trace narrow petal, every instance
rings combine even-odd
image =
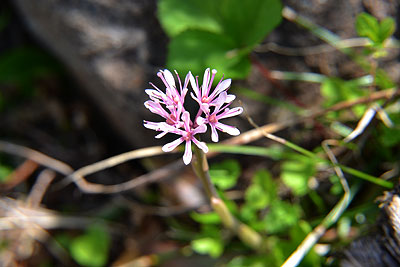
[[[197,125],[201,125],[206,123],[207,120],[204,118],[199,116],[198,118],[197,116],[196,123]]]
[[[202,124],[200,125],[192,131],[192,135],[194,135],[200,133],[205,133],[207,131],[207,127],[206,124]]]
[[[210,124],[211,130],[211,138],[213,142],[218,142],[219,139],[218,134],[214,125],[212,124]]]
[[[189,112],[185,111],[182,115],[182,119],[184,123],[184,126],[185,130],[189,132],[190,130],[190,116]]]
[[[172,74],[168,69],[164,69],[164,71],[162,72],[164,76],[166,81],[170,87],[175,88],[176,88],[175,84],[175,80]]]
[[[182,138],[179,138],[172,142],[165,144],[162,148],[163,151],[165,152],[169,152],[173,150],[185,140],[181,137]]]
[[[226,108],[223,112],[216,116],[218,120],[220,119],[227,118],[239,115],[240,114],[243,112],[243,108],[241,107],[235,107],[237,108],[230,109]]]
[[[168,133],[166,130],[165,132],[162,132],[154,137],[157,139],[159,139],[164,136]]]
[[[192,156],[191,141],[186,141],[185,150],[183,158],[183,160],[185,164],[186,165],[187,165],[191,162]]]
[[[193,138],[192,140],[197,146],[198,147],[205,153],[209,152],[208,151],[208,148],[206,144],[206,143],[198,141],[196,138]]]
[[[230,103],[236,99],[236,96],[232,94],[228,95],[227,96],[227,97],[225,101],[225,103]]]
[[[161,131],[161,130],[163,127],[163,123],[161,122],[156,122],[144,121],[144,127],[145,127],[152,130]]]
[[[215,100],[211,101],[210,105],[212,105],[218,107],[218,109],[225,103],[226,103],[227,94],[226,92],[222,92]]]
[[[206,114],[209,114],[210,112],[209,104],[207,103],[201,103],[200,106],[201,110]]]
[[[217,122],[215,125],[216,128],[221,131],[227,133],[231,135],[236,136],[240,134],[240,131],[236,128],[235,127],[220,123],[221,122]]]
[[[193,75],[192,76],[191,72],[189,72],[188,75],[190,74],[189,78],[191,86],[197,97],[198,98],[202,97],[201,96],[200,90],[199,89],[197,85]]]
[[[186,75],[183,87],[182,89],[183,89],[187,88],[190,78],[190,76],[192,76],[191,72],[189,71],[190,72]]]
[[[214,90],[212,94],[210,96],[211,99],[214,98],[222,92],[226,90],[230,87],[231,83],[231,79],[228,79],[224,80],[220,83],[217,86]]]
[[[210,68],[207,68],[204,73],[203,79],[202,92],[202,96],[206,96],[207,94],[206,90],[207,91],[210,80]]]

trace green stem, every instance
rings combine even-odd
[[[245,224],[236,219],[230,211],[224,202],[218,195],[216,189],[212,183],[209,174],[209,169],[207,159],[204,153],[200,149],[193,145],[195,156],[196,156],[194,160],[192,160],[192,164],[194,171],[201,181],[204,187],[205,191],[213,209],[219,216],[224,226],[229,229],[237,235],[245,244],[254,249],[260,251],[266,249],[266,243],[261,236],[261,235]]]

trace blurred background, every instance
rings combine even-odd
[[[178,71],[182,80],[189,70],[202,79],[204,70],[209,67],[218,69],[217,81],[223,76],[234,79],[230,91],[238,96],[233,106],[244,106],[244,115],[229,121],[244,133],[253,129],[246,116],[250,117],[259,125],[278,123],[278,135],[320,156],[324,153],[321,144],[326,139],[342,140],[352,131],[373,103],[380,106],[389,119],[373,119],[354,142],[339,145],[334,152],[340,162],[387,182],[385,187],[374,180],[366,182],[350,175],[346,177],[356,197],[339,222],[324,235],[320,244],[306,256],[303,266],[335,265],[350,242],[370,231],[379,215],[379,210],[374,200],[398,183],[399,171],[400,115],[397,89],[400,76],[398,37],[399,3],[394,0],[375,1],[363,0],[312,0],[302,1],[256,0],[192,1],[174,0],[3,0],[0,4],[0,141],[0,230],[0,266],[166,266],[279,266],[306,236],[329,212],[343,194],[339,179],[331,168],[261,136],[249,144],[244,139],[236,143],[233,154],[223,153],[210,159],[213,179],[224,198],[238,217],[266,236],[273,245],[267,253],[255,253],[222,227],[211,211],[200,185],[191,170],[180,165],[181,155],[166,155],[127,162],[85,178],[97,184],[119,184],[149,173],[150,181],[131,189],[113,193],[88,193],[75,185],[64,181],[65,175],[54,173],[30,158],[30,151],[14,148],[10,143],[33,149],[62,162],[74,170],[130,150],[164,144],[174,138],[154,139],[155,133],[143,127],[143,120],[158,121],[157,117],[143,107],[148,97],[144,92],[151,82],[161,87],[156,71],[166,68]],[[271,148],[266,153],[251,148]],[[167,170],[167,175],[156,174],[156,170]],[[357,17],[363,12],[371,16]],[[231,137],[223,134],[223,141]]]

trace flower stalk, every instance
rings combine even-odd
[[[223,200],[219,197],[215,187],[212,183],[210,177],[209,173],[209,169],[207,159],[205,155],[202,150],[195,146],[193,146],[195,158],[192,162],[193,169],[196,174],[202,182],[204,189],[213,209],[219,216],[224,226],[229,229],[237,235],[241,240],[244,243],[255,250],[262,251],[266,249],[266,243],[263,239],[260,234],[255,231],[247,225],[241,222],[235,218],[226,205]]]

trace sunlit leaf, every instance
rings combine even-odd
[[[208,237],[204,237],[202,238],[196,239],[191,242],[192,249],[198,253],[201,254],[207,254],[214,258],[218,257],[222,254],[224,246],[221,240],[216,238]]]
[[[203,30],[216,33],[222,33],[222,27],[217,14],[217,9],[219,4],[217,1],[203,0],[160,0],[158,6],[158,16],[164,29],[171,38],[186,30],[192,29]]]
[[[308,182],[309,178],[315,174],[315,165],[312,161],[308,160],[304,160],[300,161],[288,161],[283,163],[282,167],[281,178],[285,185],[292,189],[293,193],[297,195],[301,196],[306,194],[308,190]]]
[[[366,13],[362,13],[357,16],[356,21],[356,29],[359,36],[363,37],[367,37],[371,40],[376,43],[380,41],[380,29],[378,20],[374,17]]]
[[[96,224],[90,226],[86,233],[74,239],[71,244],[70,248],[71,252],[71,256],[80,264],[84,266],[103,266],[107,263],[108,255],[110,244],[111,239],[107,229],[103,226]]]
[[[298,222],[300,216],[301,210],[299,206],[297,205],[281,201],[275,201],[271,206],[269,212],[265,216],[262,223],[264,224],[264,229],[270,234],[280,233],[284,231]]]
[[[210,171],[209,171],[212,182],[219,188],[223,190],[229,189],[230,188],[236,185],[237,180],[239,177],[241,170],[240,165],[237,160],[229,159],[222,162],[213,164],[210,167]]]

